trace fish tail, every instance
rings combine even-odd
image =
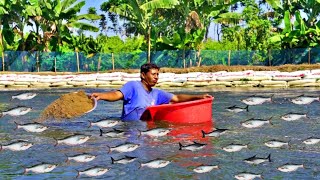
[[[69,161],[69,159],[67,155],[65,154],[63,155],[65,155],[67,159],[66,158],[65,163],[68,163]]]
[[[108,150],[107,153],[109,154],[111,151],[111,147],[109,146],[107,146]]]
[[[3,113],[1,111],[0,114],[0,118],[3,117]]]
[[[24,168],[23,174],[27,174],[28,170],[28,168]]]
[[[14,122],[16,126],[14,130],[17,130],[19,128],[19,124],[15,121]]]
[[[139,134],[138,135],[139,138],[142,134],[142,133],[138,128],[137,130]]]
[[[273,125],[273,122],[272,124],[271,120],[273,117],[272,115],[268,120],[271,125]]]
[[[89,121],[89,125],[88,128],[91,128],[92,126],[92,121],[88,120]]]
[[[58,144],[58,139],[54,138],[55,142],[54,146],[56,147]]]
[[[114,164],[114,160],[115,161],[113,157],[110,157],[112,162],[110,163]]]
[[[202,134],[202,137],[205,138],[205,134],[204,130],[201,130]]]
[[[76,177],[77,179],[80,175],[80,171],[76,170],[77,171],[77,175]]]
[[[249,106],[248,104],[245,108],[248,113],[249,111]]]
[[[143,163],[139,162],[139,166],[138,169],[141,169],[142,168],[142,164]]]
[[[271,159],[271,153],[270,153],[267,158],[269,162],[273,161]]]
[[[101,128],[99,129],[100,133],[100,136],[104,135],[103,134],[103,132]]]
[[[179,142],[179,150],[182,150],[183,145]]]
[[[264,179],[264,176],[262,175],[259,176],[261,177],[259,178]]]
[[[3,148],[1,144],[0,146],[0,150],[1,152]]]

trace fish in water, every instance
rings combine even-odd
[[[101,128],[105,128],[112,127],[120,123],[120,121],[116,120],[100,119],[102,120],[99,120],[95,122],[89,121],[89,123],[90,123],[88,128],[92,127],[93,126],[97,126]]]
[[[123,137],[125,134],[125,132],[117,129],[113,129],[112,131],[105,132],[104,133],[102,129],[100,129],[100,136],[104,136],[114,138],[119,137]]]
[[[301,105],[310,104],[315,101],[320,101],[320,98],[318,97],[306,96],[302,95],[297,97],[293,99],[291,99],[291,101],[292,103]]]
[[[16,125],[16,129],[24,129],[26,131],[31,132],[35,132],[37,133],[45,131],[47,128],[48,130],[48,127],[43,125],[39,123],[32,123],[20,124],[16,122],[14,122]]]
[[[87,175],[85,176],[93,177],[100,176],[104,174],[110,170],[110,168],[97,167],[93,167],[82,171],[78,171],[78,173],[76,177],[77,178],[82,175]]]
[[[36,93],[32,93],[28,92],[30,93],[23,93],[16,95],[12,96],[11,100],[12,98],[12,100],[15,99],[24,100],[28,100],[33,98],[38,94]]]
[[[156,159],[145,163],[140,163],[139,169],[143,167],[156,168],[162,168],[166,166],[171,163],[171,161],[160,159]]]
[[[308,114],[298,113],[288,113],[286,114],[282,116],[281,115],[281,119],[285,120],[286,121],[294,121],[299,120],[303,118],[308,118],[306,119],[310,118],[306,115]]]
[[[136,157],[126,156],[123,158],[115,160],[112,156],[111,158],[112,164],[118,163],[121,164],[127,164],[131,162],[132,162],[137,159]]]
[[[217,165],[200,165],[193,169],[194,172],[199,173],[206,173],[212,171],[214,169],[219,169],[219,166]]]
[[[199,150],[205,147],[207,144],[205,144],[199,143],[194,141],[193,144],[186,145],[182,145],[179,141],[179,150],[187,150],[194,151]]]
[[[311,145],[316,144],[320,142],[320,138],[312,137],[309,138],[303,141],[304,144]]]
[[[270,124],[272,125],[271,121],[272,117],[267,120],[263,119],[256,119],[252,118],[247,120],[243,122],[241,122],[241,124],[243,127],[250,128],[255,128],[263,126],[265,124]]]
[[[96,157],[96,156],[91,154],[85,153],[81,154],[80,154],[72,156],[67,156],[67,158],[66,162],[68,162],[72,160],[74,160],[74,161],[83,163],[84,162],[89,162],[95,159]]]
[[[224,134],[229,130],[227,129],[220,129],[216,128],[216,129],[210,132],[206,132],[202,130],[201,129],[202,135],[202,137],[205,138],[206,136],[211,137],[218,137],[223,134]]]
[[[86,142],[86,141],[90,139],[90,136],[89,135],[75,134],[77,135],[72,135],[62,139],[56,139],[56,142],[55,146],[57,146],[59,144],[64,144],[73,146],[76,145],[82,144]]]
[[[254,180],[252,179],[258,178],[263,179],[262,175],[261,174],[257,174],[249,173],[243,172],[245,173],[240,173],[234,176],[236,179],[241,180]]]
[[[272,140],[268,141],[264,143],[267,147],[274,148],[279,148],[286,145],[287,146],[289,146],[289,142],[287,142],[276,140]]]
[[[28,141],[18,140],[20,141],[13,142],[7,145],[0,145],[0,150],[6,150],[17,151],[21,151],[26,150],[33,146],[33,143],[27,142]]]
[[[265,158],[260,158],[255,155],[249,158],[245,159],[244,158],[244,162],[248,163],[249,164],[253,164],[255,165],[260,164],[266,162],[271,162],[271,154],[270,154]]]
[[[3,116],[7,115],[14,116],[19,116],[27,114],[28,112],[32,110],[32,108],[30,107],[19,106],[19,107],[14,108],[7,111],[1,112],[0,113],[0,119]]]
[[[299,168],[304,168],[304,165],[302,164],[287,164],[277,167],[278,170],[282,172],[291,172],[295,171]]]
[[[226,146],[222,148],[224,151],[229,152],[235,152],[240,151],[245,148],[248,148],[248,145],[238,144],[232,144],[234,143],[231,144]]]
[[[43,163],[27,168],[24,169],[24,174],[29,173],[27,172],[42,173],[46,173],[50,172],[58,166],[56,164],[52,164]]]
[[[266,102],[272,102],[272,99],[273,95],[270,97],[266,97],[256,96],[252,96],[245,99],[243,99],[240,101],[248,105],[258,105],[262,104]]]
[[[139,131],[139,136],[144,135],[156,137],[164,136],[168,134],[171,130],[172,129],[166,128],[152,128],[154,129],[150,129],[145,131]]]
[[[133,151],[139,147],[140,146],[139,144],[129,143],[124,143],[126,144],[122,144],[114,147],[109,147],[108,145],[108,153],[112,152],[110,151],[125,152],[129,152]]]
[[[231,112],[235,112],[236,113],[244,111],[248,112],[249,111],[248,107],[249,109],[249,105],[248,105],[245,107],[240,107],[235,105],[233,106],[227,107],[226,110]]]

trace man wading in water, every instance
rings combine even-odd
[[[179,94],[174,94],[158,89],[151,87],[155,86],[158,80],[160,67],[151,63],[147,63],[142,65],[140,69],[140,73],[141,81],[130,81],[123,85],[123,87],[118,90],[109,92],[101,93],[92,93],[91,97],[99,100],[114,101],[123,100],[123,107],[121,119],[125,121],[139,120],[141,116],[147,107],[153,105],[157,105],[182,102],[208,98],[213,97],[208,94],[197,95]]]

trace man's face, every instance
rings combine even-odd
[[[151,86],[151,87],[156,85],[157,81],[158,81],[159,71],[158,69],[151,69],[146,73],[141,73],[142,79],[145,83],[146,85]]]

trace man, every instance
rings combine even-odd
[[[155,86],[158,80],[160,67],[152,63],[148,63],[141,66],[140,75],[141,81],[132,81],[128,82],[119,90],[114,91],[110,92],[100,93],[92,93],[91,97],[99,100],[114,101],[123,100],[123,107],[121,119],[124,121],[139,120],[141,116],[147,107],[153,105],[158,105],[163,104],[183,102],[212,97],[211,95],[207,94],[199,95],[177,94],[176,95],[159,89],[153,88],[151,87]]]

